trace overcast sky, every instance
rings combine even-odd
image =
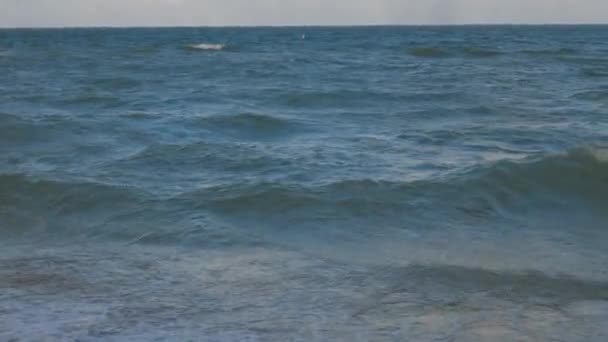
[[[361,24],[452,24],[475,23],[608,23],[608,0],[0,0],[0,27],[93,26],[168,26],[263,25],[318,25],[333,24],[338,25]]]

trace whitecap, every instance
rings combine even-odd
[[[588,148],[587,147],[586,152],[590,153],[598,162],[603,163],[608,162],[608,147],[606,146],[592,146]]]
[[[220,51],[224,49],[226,45],[222,44],[200,43],[202,44],[194,44],[189,46],[190,48],[199,50],[214,51]]]

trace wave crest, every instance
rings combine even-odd
[[[225,44],[209,43],[201,43],[197,44],[194,44],[188,45],[189,48],[194,50],[211,51],[221,51],[225,49]]]
[[[366,229],[379,222],[398,226],[409,223],[427,222],[431,214],[434,220],[445,218],[452,223],[470,218],[489,219],[516,217],[531,219],[548,211],[560,215],[589,212],[600,218],[608,213],[608,149],[600,147],[589,147],[527,161],[503,161],[442,178],[413,181],[396,181],[365,179],[342,180],[316,184],[271,182],[259,183],[236,180],[228,184],[199,189],[171,197],[154,197],[136,188],[89,182],[61,182],[50,180],[37,180],[18,174],[0,175],[0,230],[23,229],[33,226],[37,218],[50,222],[78,221],[79,229],[92,229],[109,221],[116,225],[135,224],[128,236],[141,234],[138,224],[151,225],[160,217],[178,218],[207,213],[229,220],[244,219],[261,223],[275,220],[288,225],[316,225],[334,222],[348,223],[354,229],[359,226]],[[135,221],[123,219],[130,216]]]
[[[455,57],[455,56],[467,58],[491,58],[501,56],[501,51],[495,49],[475,46],[452,46],[436,47],[420,46],[418,47],[410,48],[408,52],[412,56],[420,58],[436,58]]]
[[[547,56],[549,57],[554,56],[558,57],[563,56],[567,56],[576,54],[580,52],[575,49],[571,48],[548,48],[544,49],[533,49],[521,50],[520,52],[527,55],[534,57],[536,56],[540,57]]]
[[[231,115],[215,115],[200,117],[196,120],[195,125],[213,132],[217,132],[231,136],[237,136],[244,139],[265,140],[276,138],[295,131],[300,128],[298,123],[289,119],[266,114],[248,113],[242,113]]]
[[[68,182],[52,180],[36,179],[20,174],[5,174],[0,176],[0,232],[7,232],[16,231],[22,232],[34,229],[42,224],[47,229],[60,230],[69,229],[67,222],[77,222],[78,226],[70,228],[79,229],[92,225],[98,224],[111,217],[122,213],[138,205],[142,197],[134,188],[88,182]]]
[[[449,57],[450,53],[442,48],[436,47],[417,47],[409,49],[409,53],[411,56],[423,58],[434,58]]]
[[[401,218],[405,215],[415,214],[419,209],[426,213],[430,207],[439,210],[463,209],[471,213],[498,214],[508,212],[519,212],[524,208],[548,208],[553,200],[561,203],[583,201],[591,203],[592,207],[608,209],[608,149],[586,148],[574,150],[562,155],[552,155],[536,160],[529,160],[525,162],[503,161],[489,166],[475,168],[461,174],[437,180],[424,180],[411,182],[377,181],[371,179],[347,180],[316,186],[308,186],[288,184],[245,184],[199,190],[185,196],[191,200],[202,201],[208,208],[229,214],[283,215],[290,211],[299,211],[308,215],[315,213],[321,217],[375,217],[379,216]]]

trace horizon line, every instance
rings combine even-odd
[[[507,27],[512,26],[608,26],[608,23],[586,23],[568,22],[562,23],[558,22],[538,23],[485,23],[482,22],[478,23],[428,24],[376,24],[372,23],[368,24],[280,24],[250,25],[246,24],[240,25],[233,24],[223,25],[129,25],[84,25],[48,26],[4,26],[0,25],[0,30],[39,29],[128,29],[165,28],[169,29],[174,28],[355,28],[359,27],[363,28],[368,27],[460,27],[483,26]]]

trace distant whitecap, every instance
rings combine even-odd
[[[212,51],[220,51],[224,49],[226,45],[222,44],[214,44],[206,43],[203,43],[199,44],[194,44],[189,46],[190,48],[199,50]]]

